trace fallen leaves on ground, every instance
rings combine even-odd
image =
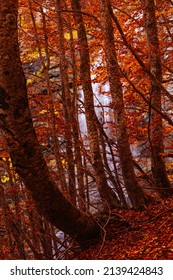
[[[117,259],[122,260],[135,259],[148,260],[173,259],[173,199],[169,198],[169,199],[155,201],[152,205],[148,205],[144,210],[140,211],[133,210],[117,209],[112,212],[110,216],[107,216],[107,221],[105,221],[104,235],[99,243],[91,246],[87,249],[79,250],[74,254],[74,259],[103,259],[112,260]],[[117,223],[116,214],[124,219],[125,223]]]

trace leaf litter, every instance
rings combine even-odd
[[[90,259],[125,260],[133,260],[137,259],[144,260],[169,260],[173,259],[173,198],[163,199],[157,199],[143,210],[121,209],[113,210],[103,225],[104,230],[104,234],[100,241],[86,249],[76,249],[73,258],[76,259]],[[116,218],[118,216],[123,217],[124,223],[118,223]]]

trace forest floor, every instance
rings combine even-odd
[[[162,259],[166,260],[173,259],[173,198],[171,198],[162,200],[158,199],[141,211],[117,209],[107,216],[103,217],[104,222],[103,225],[103,238],[96,244],[84,249],[77,250],[74,255],[74,259],[92,260],[96,259],[115,260],[132,260],[136,259],[143,260],[158,260]],[[126,222],[121,224],[117,220],[116,215],[117,215]]]

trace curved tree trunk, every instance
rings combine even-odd
[[[6,139],[14,168],[24,182],[26,187],[30,192],[41,215],[45,216],[53,225],[68,234],[74,237],[80,242],[82,242],[99,236],[100,230],[98,224],[94,221],[92,217],[78,210],[69,200],[64,197],[62,193],[57,187],[51,177],[39,147],[39,144],[33,126],[31,116],[28,105],[26,83],[20,60],[19,52],[17,28],[18,0],[10,0],[8,1],[0,0],[0,126]]]
[[[159,45],[157,25],[155,13],[155,5],[154,0],[141,0],[141,6],[142,4],[144,22],[148,48],[149,50],[149,54],[150,70],[153,75],[156,79],[156,80],[150,79],[150,93],[151,105],[159,111],[162,111],[161,101],[162,97],[162,92],[156,81],[157,80],[160,82],[162,81],[162,71],[160,51]],[[152,173],[155,184],[158,189],[159,194],[163,197],[168,195],[173,194],[173,190],[168,179],[165,166],[165,163],[162,158],[160,154],[164,152],[162,126],[162,117],[156,111],[151,108],[150,133],[149,137],[150,137],[151,146],[152,154]]]

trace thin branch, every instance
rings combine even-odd
[[[158,81],[148,68],[146,66],[139,56],[138,55],[135,50],[132,46],[128,41],[125,35],[117,18],[114,14],[112,8],[110,4],[109,6],[109,10],[112,18],[115,23],[120,34],[125,45],[131,52],[139,64],[150,78],[153,80],[162,91],[169,99],[172,103],[173,101],[173,97],[164,87],[161,83],[162,82]]]

